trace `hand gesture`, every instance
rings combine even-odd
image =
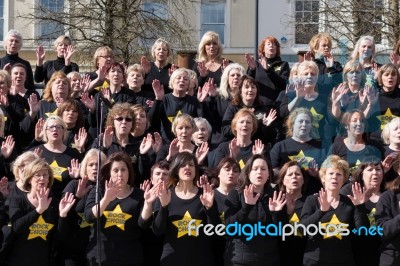
[[[67,192],[61,200],[59,204],[59,213],[60,217],[67,217],[67,215],[70,210],[73,206],[75,202],[75,199],[73,193],[71,193]]]
[[[203,190],[203,194],[200,196],[200,200],[202,204],[206,209],[210,209],[213,205],[214,199],[214,190],[212,186],[209,184],[207,183],[202,186]]]
[[[176,138],[172,140],[169,147],[169,151],[168,156],[169,160],[177,154],[178,154],[180,146],[179,148],[179,140]]]
[[[80,83],[80,87],[82,92],[88,92],[89,90],[91,79],[90,81],[90,76],[88,74],[84,74],[81,78]]]
[[[351,200],[355,206],[365,203],[366,199],[366,189],[361,187],[360,183],[356,182],[353,184],[352,185],[352,191],[353,197],[352,195],[348,195],[348,196]]]
[[[161,100],[161,102],[164,98],[164,89],[163,85],[161,85],[160,81],[156,79],[154,79],[152,83],[152,85],[156,100]]]
[[[149,108],[153,108],[152,107],[154,103],[154,101],[150,100],[146,100],[146,103]]]
[[[101,92],[104,98],[105,99],[109,102],[111,102],[111,92],[109,88],[103,88],[102,87]]]
[[[204,62],[198,62],[197,68],[199,72],[200,76],[204,78],[205,77],[209,74],[209,69],[206,67],[206,63]]]
[[[312,51],[308,51],[304,56],[304,60],[307,61],[312,61],[313,59],[313,55]]]
[[[279,193],[276,191],[274,191],[273,195],[274,196],[269,198],[269,210],[272,211],[281,211],[286,203],[285,195],[281,190]]]
[[[298,83],[297,83],[295,87],[296,97],[299,98],[304,98],[306,95],[306,90],[304,86],[304,81],[300,79]]]
[[[120,193],[121,189],[118,185],[117,182],[107,181],[106,179],[105,184],[105,192],[104,197],[107,202],[110,202],[117,198],[118,194]]]
[[[243,191],[244,196],[245,200],[245,203],[251,205],[255,205],[260,196],[260,193],[256,193],[258,194],[254,195],[254,185],[252,184],[248,185],[250,186],[245,186],[245,187]]]
[[[148,74],[151,68],[150,62],[149,62],[145,56],[142,56],[140,60],[141,65],[143,68],[146,74]]]
[[[38,148],[36,148],[35,147],[34,152],[40,159],[43,151],[41,150],[43,149]]]
[[[64,53],[65,65],[69,65],[71,62],[72,55],[76,52],[76,50],[74,46],[72,45],[68,45],[68,46]]]
[[[366,98],[368,101],[368,102],[371,106],[375,104],[377,102],[378,98],[378,92],[375,92],[374,88],[372,86],[368,86],[365,92]]]
[[[108,65],[104,64],[105,65],[99,65],[99,67],[97,71],[96,72],[98,76],[97,78],[99,81],[103,81],[106,80],[109,68]]]
[[[37,95],[33,93],[33,94],[30,95],[28,99],[28,103],[30,111],[29,113],[31,116],[31,117],[36,115],[40,109],[40,101],[38,101]]]
[[[328,211],[330,207],[331,201],[328,201],[327,194],[326,192],[322,187],[320,191],[319,190],[319,195],[318,199],[320,206],[320,210],[324,212]]]
[[[248,66],[251,70],[254,70],[256,67],[256,63],[254,57],[247,53],[245,53],[245,59]]]
[[[140,145],[139,152],[140,150],[140,154],[147,154],[150,149],[151,149],[154,142],[153,141],[152,135],[149,133],[144,137]]]
[[[4,196],[2,197],[7,198],[11,190],[10,190],[8,182],[8,178],[5,176],[1,179],[0,180],[0,193]]]
[[[12,67],[11,63],[8,63],[4,65],[3,70],[7,71],[10,75],[11,73],[10,74],[11,71],[11,67]]]
[[[147,179],[143,181],[144,182],[140,184],[139,187],[142,191],[145,191],[146,188],[149,184],[151,187],[151,180]]]
[[[8,135],[2,143],[1,148],[1,152],[2,156],[6,159],[9,158],[9,157],[13,151],[15,144],[15,142],[12,135]]]
[[[38,46],[36,49],[37,66],[42,66],[45,58],[45,51],[43,47],[44,46]]]
[[[70,177],[74,179],[76,179],[80,177],[79,174],[80,167],[80,163],[79,163],[78,159],[71,159],[71,166],[69,167],[67,167],[69,174]]]
[[[332,54],[331,53],[327,53],[329,54],[324,58],[325,60],[325,64],[327,68],[333,67],[334,63],[334,59]]]
[[[144,181],[142,189],[144,192],[144,199],[147,204],[151,204],[156,200],[158,196],[157,192],[158,186],[159,183],[163,181],[159,180],[158,179],[158,183],[155,186],[151,187],[152,185],[150,180],[145,180],[145,183]]]
[[[230,157],[234,158],[236,159],[240,151],[240,147],[237,144],[237,139],[235,138],[231,140],[229,144]]]
[[[111,126],[107,126],[104,132],[103,141],[103,146],[108,149],[111,146],[114,133],[113,127]]]
[[[76,135],[75,133],[74,140],[75,145],[80,153],[83,153],[85,150],[85,146],[87,138],[87,133],[85,128],[83,126],[82,129],[81,127]]]
[[[81,102],[92,112],[94,112],[96,110],[95,103],[93,96],[89,96],[88,92],[84,92],[82,95]]]
[[[199,179],[196,183],[197,183],[197,187],[203,187],[203,185],[210,183],[208,182],[208,178],[207,176],[203,174],[204,175],[201,175]]]
[[[264,146],[263,142],[259,139],[257,139],[257,141],[256,139],[252,148],[252,154],[254,155],[259,154],[263,154],[264,150]]]
[[[346,93],[347,94],[348,90],[349,92],[349,88],[347,87],[347,83],[344,82],[340,84],[337,87],[332,90],[331,99],[332,97],[332,103],[334,104],[338,104]]]
[[[394,164],[396,157],[397,159],[398,153],[396,152],[394,152],[392,153],[387,156],[386,157],[382,163],[383,168],[384,172],[385,173],[390,170],[390,168],[393,166],[393,162]]]
[[[157,196],[159,197],[162,207],[164,207],[168,206],[171,200],[171,193],[169,189],[168,188],[168,184],[163,181],[161,181],[158,185],[157,192]]]
[[[77,190],[75,196],[80,199],[84,197],[92,188],[92,186],[90,185],[88,186],[87,184],[88,180],[88,176],[84,176],[78,181],[78,185]]]
[[[297,84],[296,82],[291,82],[287,84],[286,87],[286,94],[290,92],[295,92],[295,88]]]
[[[312,159],[308,164],[308,168],[306,169],[307,173],[311,176],[316,177],[318,178],[319,174],[318,169],[319,171],[319,167],[315,160],[316,159]]]
[[[0,105],[6,107],[8,107],[9,103],[7,94],[0,94]]]
[[[154,141],[152,145],[152,148],[155,153],[158,153],[162,146],[162,139],[161,135],[157,132],[156,132],[152,135],[154,135]]]
[[[172,63],[171,68],[168,69],[168,73],[170,77],[174,71],[178,68],[174,63],[173,65]]]
[[[207,82],[203,87],[202,89],[199,85],[199,87],[197,93],[197,98],[199,102],[204,102],[206,99],[208,95],[208,91],[209,87],[208,88]]]
[[[396,66],[398,69],[400,66],[400,56],[396,53],[392,52],[390,55],[390,62]]]
[[[230,61],[228,59],[224,58],[223,57],[221,66],[222,72],[230,63]]]
[[[263,116],[263,123],[265,126],[269,126],[273,123],[272,122],[276,120],[277,116],[277,111],[274,109],[270,109],[268,116],[265,113]]]
[[[52,200],[52,198],[48,198],[50,190],[49,189],[49,188],[42,187],[36,193],[37,198],[38,202],[38,206],[36,209],[36,211],[40,214],[47,210]]]
[[[265,57],[264,55],[260,54],[259,59],[259,61],[262,66],[265,70],[268,70],[269,67]]]
[[[203,142],[200,146],[200,147],[197,148],[196,152],[196,156],[199,165],[202,165],[204,160],[206,157],[209,151],[208,143],[207,142]]]

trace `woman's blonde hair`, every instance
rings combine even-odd
[[[53,102],[54,100],[52,93],[52,87],[54,83],[57,79],[62,79],[67,81],[68,87],[67,98],[70,98],[70,96],[72,89],[70,82],[70,81],[65,73],[61,71],[58,71],[53,73],[50,79],[46,85],[45,89],[44,89],[42,98],[48,102]]]
[[[52,185],[54,180],[53,172],[51,168],[47,162],[42,158],[38,158],[29,163],[24,172],[24,175],[23,180],[24,178],[23,188],[24,190],[29,191],[31,190],[31,181],[34,175],[44,169],[48,171],[49,176],[49,180],[47,188],[51,188]]]
[[[205,46],[210,43],[214,42],[217,44],[218,48],[218,53],[215,59],[219,59],[221,57],[223,50],[222,43],[221,45],[219,34],[213,31],[207,31],[203,36],[199,44],[198,49],[198,56],[197,61],[200,62],[208,61],[208,59]]]

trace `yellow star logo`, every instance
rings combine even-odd
[[[276,66],[274,69],[275,72],[281,71],[281,66]]]
[[[169,115],[168,120],[172,123],[176,116],[183,114],[182,113],[180,109],[175,116],[170,116]]]
[[[103,85],[96,87],[95,86],[95,90],[100,91],[104,88],[109,88],[109,85],[107,81],[105,81],[104,80]]]
[[[289,223],[292,225],[296,224],[294,223],[299,223],[300,220],[297,214],[295,213],[294,212],[289,221]],[[303,235],[300,230],[297,230],[297,236],[301,236],[299,237],[303,236]]]
[[[240,170],[241,169],[243,169],[245,165],[245,164],[242,159],[239,161]]]
[[[77,213],[79,217],[80,215],[81,220],[79,221],[78,221],[80,228],[90,227],[94,224],[92,223],[88,223],[84,217],[84,214],[82,213]]]
[[[122,211],[120,205],[118,204],[113,211],[104,211],[104,214],[107,219],[107,221],[104,228],[106,228],[112,226],[116,226],[122,230],[124,230],[125,222],[133,216]]]
[[[201,224],[201,220],[193,219],[188,211],[186,211],[182,219],[181,220],[177,220],[172,222],[178,229],[177,239],[183,236],[188,234],[188,225],[191,220],[195,220],[195,222],[194,226],[196,226],[196,227]],[[196,232],[197,231],[193,228],[191,232],[191,235],[197,237]]]
[[[374,207],[369,214],[368,212],[368,215],[367,215],[371,226],[376,226],[375,216],[376,210]]]
[[[68,169],[63,167],[62,167],[58,165],[57,161],[54,160],[49,166],[50,166],[53,172],[54,178],[59,181],[61,182],[62,180],[62,173]]]
[[[310,111],[313,116],[313,125],[315,128],[319,128],[319,124],[320,120],[322,120],[324,117],[324,115],[322,115],[316,112],[316,111],[313,106],[310,110]]]
[[[52,115],[57,115],[58,109],[57,107],[53,112],[48,112],[44,114],[47,116],[46,118]]]
[[[338,226],[342,224],[337,217],[336,214],[334,214],[329,222],[323,223],[321,223],[322,229],[323,227],[326,231],[333,230],[337,230]],[[323,239],[329,238],[334,236],[341,240],[342,238],[342,236],[337,232],[336,234],[332,234],[335,233],[331,231],[328,233],[327,231]],[[349,225],[345,225],[341,227],[343,228],[347,228],[348,226]],[[330,228],[329,225],[333,225],[334,226]]]
[[[358,168],[361,163],[360,160],[357,160],[354,166],[350,168],[350,173],[353,174]]]
[[[387,108],[387,109],[384,115],[381,115],[377,116],[377,118],[381,123],[381,130],[383,130],[386,124],[392,120],[392,119],[398,117],[394,115],[393,115],[390,109],[391,108]]]
[[[3,122],[7,122],[8,118],[9,117],[5,116],[3,118]]]
[[[29,227],[30,231],[29,235],[28,236],[28,240],[39,237],[46,241],[48,233],[54,226],[55,225],[48,223],[46,223],[42,216],[43,215],[40,215],[37,221]]]
[[[225,216],[224,218],[225,214],[223,211],[220,215],[220,219],[222,224],[225,224]]]
[[[309,163],[313,160],[315,159],[313,158],[308,156],[307,157],[301,149],[297,155],[288,156],[288,158],[292,161],[302,162],[301,163],[301,167],[307,170],[308,168]]]

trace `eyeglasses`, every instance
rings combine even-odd
[[[126,117],[117,117],[113,119],[119,122],[126,121],[127,122],[131,122],[134,120],[132,118]]]
[[[52,125],[54,126],[47,127],[46,130],[52,131],[56,131],[59,130],[64,129],[63,126],[59,125]]]

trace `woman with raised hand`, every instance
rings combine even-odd
[[[273,174],[272,168],[268,160],[262,155],[257,154],[253,156],[248,160],[239,177],[237,188],[231,191],[226,202],[228,208],[225,214],[226,226],[235,226],[247,224],[252,225],[258,224],[265,226],[271,224],[278,225],[279,222],[285,220],[285,215],[283,209],[286,202],[285,195],[281,192],[277,193],[271,185],[271,178]],[[271,236],[255,234],[249,235],[244,235],[242,231],[241,234],[229,235],[225,250],[224,259],[225,265],[246,265],[250,266],[269,265],[277,266],[280,265],[279,250],[279,238]]]
[[[14,234],[14,239],[10,248],[10,252],[8,265],[33,265],[42,266],[51,265],[51,259],[54,254],[52,253],[54,246],[54,234],[57,229],[57,220],[58,216],[56,208],[57,201],[49,197],[51,187],[54,179],[52,169],[45,160],[39,158],[30,162],[24,172],[24,180],[23,189],[28,192],[16,196],[11,199],[9,214],[12,226],[12,234]],[[59,215],[65,216],[74,203],[74,199],[72,195],[67,195],[60,201],[59,208]]]
[[[202,184],[202,188],[198,188],[196,184],[199,178],[199,168],[196,157],[192,153],[186,152],[182,152],[175,157],[170,166],[170,176],[173,186],[169,188],[167,182],[162,181],[158,184],[158,188],[155,193],[158,197],[154,212],[154,218],[152,226],[153,230],[156,235],[165,235],[164,244],[160,265],[167,265],[188,264],[197,266],[204,265],[215,265],[214,256],[211,246],[211,238],[204,234],[202,230],[199,230],[199,234],[193,229],[189,231],[189,222],[195,220],[194,226],[210,224],[216,225],[220,223],[216,204],[214,198],[214,189],[207,183]],[[148,211],[146,216],[142,211],[142,217],[146,219],[152,214]],[[201,250],[202,254],[200,257],[198,251]]]
[[[382,163],[384,168],[385,176],[385,180],[389,182],[395,179],[399,175],[393,168],[393,164],[398,156],[400,152],[400,118],[395,116],[391,121],[387,123],[382,132],[382,138],[384,145],[385,154],[385,158]]]
[[[98,206],[95,201],[96,197],[96,188],[92,188],[87,199],[85,207],[85,218],[87,222],[95,224],[92,227],[87,253],[88,265],[97,265],[100,263],[103,265],[142,265],[144,261],[142,244],[140,238],[141,233],[138,224],[138,220],[143,204],[143,191],[138,188],[134,187],[134,173],[130,157],[125,152],[117,152],[110,155],[106,163],[101,169],[99,194],[100,202]],[[101,229],[99,243],[97,239],[98,218],[99,220]],[[101,262],[98,252],[98,246],[101,242]]]
[[[88,90],[91,94],[97,93],[103,86],[106,87],[109,85],[109,81],[107,75],[109,71],[111,66],[114,62],[114,55],[113,51],[110,47],[106,46],[100,46],[95,52],[93,56],[93,66],[96,70],[92,72],[87,73],[90,77],[91,82],[90,83]]]
[[[213,80],[217,87],[220,85],[221,77],[223,70],[232,62],[222,57],[223,49],[218,33],[211,31],[205,33],[200,41],[198,48],[198,55],[197,62],[194,64],[193,69],[197,74],[199,86],[202,87],[209,79],[213,79]]]
[[[369,157],[363,158],[352,176],[351,182],[343,186],[340,191],[340,194],[345,195],[352,195],[352,185],[357,182],[366,190],[366,198],[365,205],[369,221],[367,228],[374,227],[376,226],[375,213],[376,215],[376,205],[381,195],[385,190],[384,170],[380,158],[371,156]],[[356,265],[379,265],[379,247],[381,243],[381,236],[377,233],[375,236],[371,235],[365,236],[356,236],[352,239],[354,248],[353,251]]]
[[[267,105],[274,105],[276,99],[281,91],[285,90],[288,81],[290,70],[288,62],[282,60],[280,56],[280,43],[274,36],[268,36],[262,40],[258,48],[260,59],[256,61],[254,58],[247,54],[245,56],[248,66],[247,73],[255,79],[260,89],[260,94],[268,99]]]
[[[347,265],[351,266],[355,265],[350,234],[352,234],[352,230],[357,229],[363,226],[369,226],[369,222],[364,204],[366,199],[365,192],[359,183],[352,184],[352,195],[345,196],[340,194],[340,190],[344,183],[347,182],[349,175],[349,166],[347,162],[336,155],[330,155],[322,164],[319,173],[324,188],[317,194],[309,196],[303,206],[300,223],[307,228],[311,225],[318,226],[322,226],[324,234],[317,233],[313,235],[309,235],[303,260],[303,265]]]
[[[36,48],[36,56],[37,60],[36,65],[34,76],[35,82],[39,83],[44,81],[45,85],[50,80],[53,73],[57,71],[61,71],[66,74],[67,74],[73,71],[79,72],[79,68],[77,64],[71,61],[72,57],[76,50],[72,43],[72,40],[68,36],[62,35],[57,38],[54,42],[54,48],[56,51],[57,59],[44,62],[45,57],[46,53],[42,45]]]
[[[286,213],[290,224],[293,225],[299,223],[303,206],[307,197],[306,190],[308,178],[304,170],[300,166],[297,161],[288,161],[281,168],[278,175],[277,184],[279,190],[286,194]],[[280,250],[281,256],[281,266],[302,265],[303,259],[303,255],[305,250],[307,239],[301,235],[299,230],[296,235],[288,236],[281,244]]]
[[[166,94],[169,92],[168,87],[171,74],[178,68],[175,65],[168,62],[168,57],[172,56],[172,52],[171,45],[163,38],[158,38],[154,43],[151,49],[151,53],[153,58],[154,58],[154,62],[149,62],[147,58],[143,56],[141,58],[141,64],[145,72],[144,83],[143,89],[148,92],[153,93],[152,85],[154,80],[158,80],[164,89],[164,93]]]
[[[71,180],[63,190],[63,195],[72,194],[76,200],[72,210],[67,217],[63,217],[59,219],[60,236],[61,240],[59,251],[61,260],[67,265],[86,265],[86,250],[89,240],[92,224],[87,222],[84,217],[85,205],[90,189],[95,187],[97,178],[99,173],[99,150],[95,149],[89,149],[80,164],[72,170],[79,173],[79,179]],[[107,159],[104,153],[100,152],[100,166],[104,165]]]

